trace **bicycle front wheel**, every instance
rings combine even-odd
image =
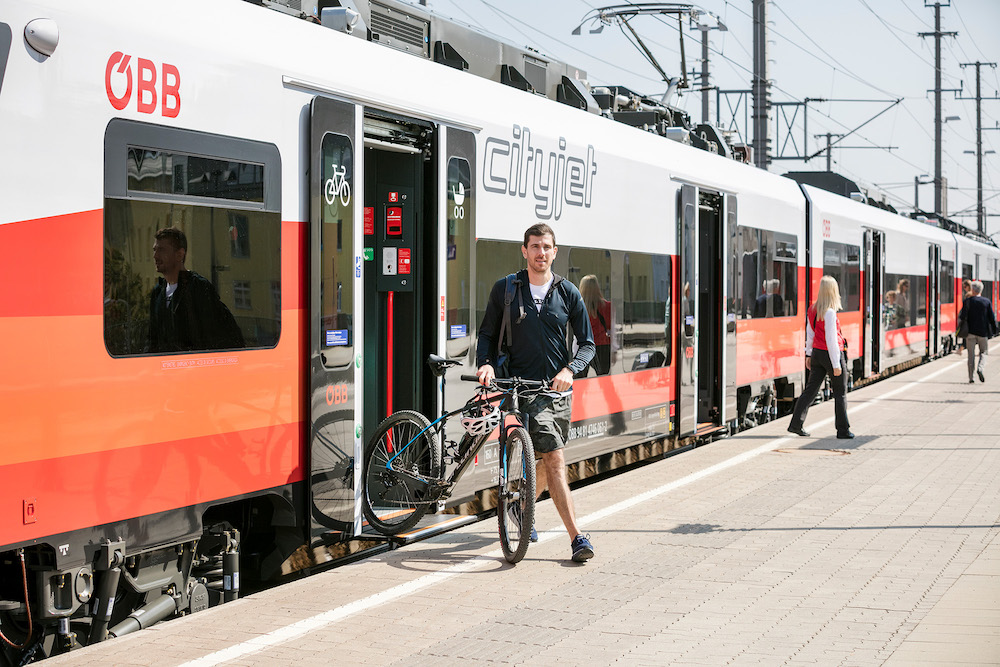
[[[524,557],[530,541],[530,534],[534,524],[535,499],[536,495],[536,475],[534,450],[529,434],[522,426],[509,431],[502,453],[497,513],[498,513],[500,542],[506,560],[510,563],[517,563]]]
[[[386,418],[379,426],[366,447],[363,482],[363,512],[369,524],[381,534],[396,535],[414,526],[436,500],[431,485],[440,480],[442,459],[440,445],[426,418],[415,411],[400,411]]]

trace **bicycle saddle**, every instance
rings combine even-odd
[[[463,362],[459,360],[448,359],[434,354],[430,354],[427,360],[427,363],[435,376],[440,377],[444,375],[448,367],[459,365]]]

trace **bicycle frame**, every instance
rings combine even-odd
[[[408,472],[393,469],[392,464],[402,453],[427,432],[434,430],[440,437],[443,445],[444,426],[449,419],[467,409],[468,403],[460,408],[443,414],[399,448],[395,454],[386,462],[386,468],[391,474],[402,475],[426,484],[432,492],[427,503],[437,502],[450,496],[452,491],[484,445],[489,439],[490,433],[478,436],[463,435],[459,445],[459,457],[453,462],[457,465],[450,475],[443,475],[439,478],[428,478]],[[508,389],[501,390],[496,394],[485,399],[489,402],[499,401],[501,407],[500,434],[499,443],[501,453],[505,451],[508,431],[527,423],[520,409],[520,393],[524,388],[515,384]],[[507,480],[506,457],[501,455],[500,482],[502,484]],[[516,423],[506,424],[510,415],[516,416]],[[504,410],[502,406],[509,400],[512,408]]]

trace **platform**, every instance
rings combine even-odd
[[[986,383],[967,384],[965,360],[953,355],[848,394],[854,440],[835,440],[830,402],[812,407],[806,426],[814,437],[789,436],[786,418],[573,491],[577,513],[596,550],[596,558],[582,566],[569,561],[569,541],[550,502],[539,503],[540,542],[531,546],[524,561],[513,567],[502,561],[494,519],[472,524],[425,541],[272,589],[204,612],[48,661],[47,665],[432,665],[489,662],[540,665],[924,665],[1000,665],[1000,345],[994,345]]]

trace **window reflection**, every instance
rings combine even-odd
[[[860,246],[827,241],[823,244],[823,274],[833,276],[837,281],[841,292],[843,311],[852,312],[860,310]]]
[[[768,231],[745,226],[738,226],[735,264],[737,301],[735,310],[739,318],[744,319],[791,316],[796,314],[798,290],[797,238],[793,235]]]
[[[148,353],[202,351],[240,347],[270,347],[276,345],[280,332],[280,223],[278,214],[253,211],[235,211],[221,207],[109,198],[105,200],[104,250],[104,331],[106,348],[114,357]],[[204,332],[226,328],[218,321],[227,317],[222,310],[205,316],[203,307],[197,310],[198,315],[174,315],[174,326],[199,334],[180,336],[181,342],[163,345],[160,338],[161,325],[151,332],[151,311],[156,305],[157,290],[164,282],[154,263],[153,251],[157,230],[175,227],[184,233],[187,245],[183,268],[201,276],[215,293],[226,311],[234,318],[243,344],[234,344],[235,336],[214,337]],[[245,233],[242,256],[233,253],[234,220],[240,220]]]
[[[606,375],[620,370],[620,335],[617,325],[619,318],[612,301],[611,280],[611,251],[599,249],[571,248],[569,252],[569,260],[568,277],[579,289],[587,311],[596,347],[595,357],[587,368],[576,376],[585,377],[589,375]]]
[[[670,325],[669,310],[671,291],[670,259],[666,256],[637,253],[624,254],[623,289],[622,362],[626,370],[640,370],[668,365],[671,353],[668,334]]]

